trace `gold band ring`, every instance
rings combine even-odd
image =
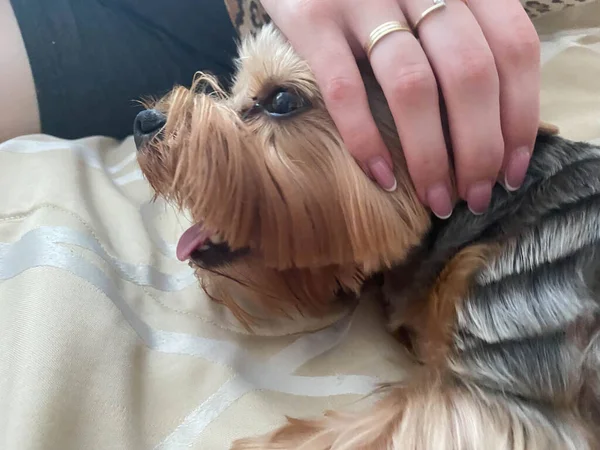
[[[446,7],[446,1],[444,0],[433,0],[434,4],[425,10],[417,20],[414,24],[413,27],[416,31],[423,20],[429,15],[435,11]]]
[[[412,33],[412,29],[406,24],[396,21],[391,21],[382,24],[377,27],[370,33],[368,41],[364,48],[368,58],[369,57],[375,45],[384,37],[389,34],[393,32],[400,31],[407,31]]]

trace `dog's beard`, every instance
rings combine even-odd
[[[249,244],[253,228],[257,226],[260,212],[256,208],[260,186],[257,181],[259,170],[255,156],[256,152],[243,145],[244,136],[239,117],[212,98],[220,95],[218,91],[211,95],[197,94],[195,90],[178,87],[155,106],[166,113],[169,119],[160,135],[140,155],[140,164],[144,173],[157,194],[163,196],[183,209],[189,210],[195,222],[202,223],[206,229],[218,230],[233,250]],[[198,82],[209,81],[212,86],[216,86],[210,78],[201,78]],[[247,155],[241,155],[246,149]]]
[[[252,256],[239,259],[232,263],[213,269],[200,269],[198,273],[202,287],[209,297],[217,303],[225,305],[240,322],[249,329],[266,319],[268,324],[269,318],[282,317],[289,319],[297,319],[299,315],[306,317],[321,318],[341,312],[343,309],[353,307],[364,280],[362,273],[353,266],[344,267],[332,266],[315,271],[307,269],[291,269],[279,271],[265,267],[261,260]]]

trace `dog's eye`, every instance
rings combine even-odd
[[[263,102],[263,108],[269,115],[277,117],[288,116],[297,112],[307,106],[307,102],[299,95],[293,92],[284,89],[280,89],[275,92]]]

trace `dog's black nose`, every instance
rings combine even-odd
[[[137,149],[140,150],[152,138],[159,132],[166,122],[166,115],[154,109],[149,109],[139,112],[134,120],[133,131],[134,139]]]

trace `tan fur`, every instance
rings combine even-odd
[[[288,418],[288,423],[279,429],[262,437],[237,440],[230,450],[279,450],[283,449],[306,450],[589,450],[593,449],[585,439],[585,434],[574,417],[549,418],[534,408],[514,403],[499,395],[485,394],[469,383],[439,372],[426,371],[412,375],[413,381],[405,385],[385,386],[382,391],[387,395],[369,410],[351,414],[329,412],[321,419],[306,421]]]
[[[460,306],[459,302],[465,297],[471,284],[472,278],[489,260],[492,255],[497,252],[497,248],[493,246],[475,245],[466,248],[451,259],[441,272],[434,284],[423,299],[415,298],[409,300],[409,310],[403,316],[395,315],[390,318],[389,328],[394,332],[398,329],[407,325],[418,334],[413,345],[413,349],[421,362],[429,366],[438,367],[446,361],[451,344],[457,310]]]
[[[541,134],[558,135],[560,131],[560,129],[555,125],[547,122],[541,121],[537,132]]]

